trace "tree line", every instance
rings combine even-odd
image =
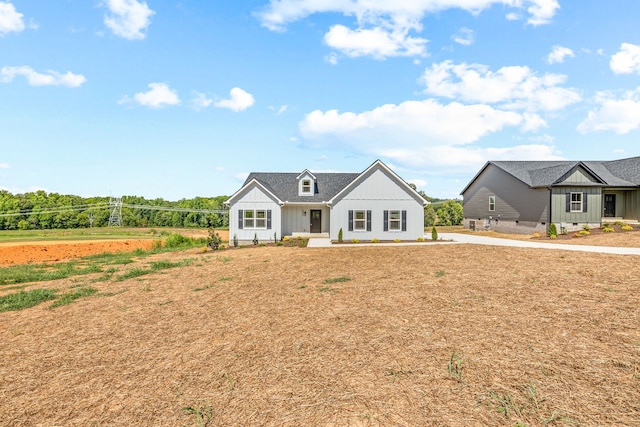
[[[84,197],[39,191],[20,194],[13,194],[5,190],[0,190],[0,230],[59,229],[102,227],[108,225],[111,212],[109,204],[111,197]],[[191,199],[184,199],[174,202],[165,200],[161,198],[151,199],[135,196],[123,196],[122,201],[122,225],[128,227],[212,227],[219,228],[228,227],[227,214],[195,212],[199,210],[223,210],[223,203],[229,196],[205,197],[198,197]],[[135,208],[129,206],[140,206],[148,208]]]
[[[5,190],[0,190],[0,230],[59,229],[102,227],[109,225],[110,214],[109,197],[84,197],[39,191],[20,194],[13,194]],[[128,227],[205,227],[224,228],[228,227],[228,215],[221,213],[196,212],[202,210],[223,210],[227,196],[199,197],[171,202],[161,198],[151,199],[135,196],[123,196],[122,201],[122,225]],[[420,191],[421,195],[431,203],[425,207],[425,226],[440,225],[461,225],[463,220],[462,204],[457,200],[444,200],[430,197]],[[144,208],[134,208],[125,205],[141,206]],[[185,211],[171,210],[178,209]]]

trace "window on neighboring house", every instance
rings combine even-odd
[[[362,210],[355,210],[354,213],[353,222],[353,226],[354,230],[359,231],[365,231],[366,229],[366,211]]]
[[[389,212],[388,225],[388,229],[391,231],[397,231],[401,230],[401,211],[399,210],[390,210]]]
[[[301,190],[303,194],[311,194],[312,192],[312,181],[308,179],[304,179],[306,180],[303,180],[301,186],[302,184]]]
[[[570,211],[573,212],[582,212],[583,210],[583,193],[579,192],[575,192],[570,193]]]
[[[489,196],[489,211],[495,211],[495,196]]]

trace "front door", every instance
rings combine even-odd
[[[604,217],[615,217],[616,215],[615,209],[616,203],[616,195],[614,194],[604,194]]]
[[[310,210],[310,232],[313,233],[321,233],[322,227],[321,214],[322,210]]]

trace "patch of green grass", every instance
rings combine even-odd
[[[36,290],[25,291],[21,291],[17,293],[6,295],[0,297],[0,312],[11,311],[17,311],[35,306],[43,302],[55,299],[56,295],[56,291],[47,289],[34,289]]]
[[[230,277],[222,277],[218,279],[218,281],[222,282],[229,281],[230,281],[234,278]]]
[[[439,278],[444,276],[446,274],[444,270],[438,270],[437,272],[436,270],[435,277]]]
[[[326,287],[322,287],[318,289],[320,293],[321,292],[337,292],[334,288]]]
[[[151,269],[155,271],[173,268],[178,267],[185,265],[185,264],[186,263],[182,262],[157,261],[159,262],[152,262],[151,265]]]
[[[140,268],[134,268],[119,276],[118,275],[118,281],[123,281],[129,279],[138,277],[152,273],[153,273],[153,270],[149,270]]]
[[[76,261],[50,264],[28,264],[11,266],[0,269],[0,285],[24,283],[62,279],[77,275],[82,275],[99,272],[101,271],[101,267],[96,264],[83,265]]]
[[[231,261],[232,258],[228,256],[217,256],[216,259],[216,261],[219,261],[223,263],[223,264],[228,262]]]
[[[49,307],[51,309],[62,306],[67,305],[80,298],[92,295],[97,293],[98,291],[97,289],[90,287],[82,287],[77,289],[73,292],[64,294]]]
[[[494,391],[490,391],[490,401],[500,414],[504,414],[506,418],[510,418],[512,414],[522,418],[522,408],[514,402],[513,397],[509,394],[499,394]]]
[[[195,419],[196,426],[203,427],[208,425],[212,417],[211,412],[212,409],[211,406],[206,406],[202,407],[198,406],[183,407],[183,411],[193,415]]]
[[[329,278],[324,280],[323,283],[328,284],[346,282],[351,281],[352,279],[348,277],[342,276],[343,277]]]

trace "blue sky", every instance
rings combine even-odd
[[[235,1],[103,0],[0,0],[0,188],[15,193],[39,190],[85,196],[132,195],[169,200],[234,193],[250,171],[318,171],[361,172],[378,158],[431,197],[454,198],[487,160],[606,160],[640,155],[640,8],[635,0],[374,0],[239,0]]]

